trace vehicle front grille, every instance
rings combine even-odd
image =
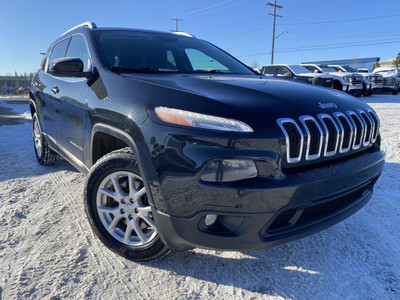
[[[378,84],[383,84],[383,77],[377,76],[371,76],[370,78],[373,83]]]
[[[383,84],[386,85],[394,85],[394,81],[393,78],[389,77],[384,77],[383,80]]]
[[[349,152],[363,148],[367,148],[374,144],[377,138],[379,130],[379,119],[373,110],[367,109],[368,110],[347,111],[344,113],[340,112],[336,112],[332,114],[320,114],[315,118],[309,115],[300,116],[298,122],[290,118],[283,118],[276,120],[285,137],[286,155],[286,161],[291,164],[303,161],[309,161],[318,159],[324,157],[328,157]]]
[[[362,85],[363,83],[363,77],[361,76],[351,76],[350,79],[350,83],[356,85]]]

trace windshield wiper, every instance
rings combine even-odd
[[[110,68],[113,72],[126,73],[157,73],[158,71],[152,68],[147,67],[139,68],[120,67],[118,67],[114,66]]]

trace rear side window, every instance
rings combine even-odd
[[[48,65],[47,70],[49,70],[51,66],[51,62],[55,59],[61,58],[65,56],[65,52],[69,41],[69,38],[67,38],[56,44],[55,44],[53,48],[50,56],[48,60],[47,65]]]
[[[89,70],[90,66],[89,53],[84,38],[80,35],[74,35],[71,39],[68,49],[66,53],[66,57],[70,57],[79,58],[83,61],[84,65],[83,71],[86,72]]]

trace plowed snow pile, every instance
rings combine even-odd
[[[37,164],[31,139],[31,125],[26,102],[18,104],[0,101],[0,115],[8,115],[0,123],[0,299],[18,299],[31,298],[40,299],[77,298],[112,299],[196,299],[200,298],[235,299],[400,299],[400,96],[376,95],[361,100],[369,103],[378,113],[382,121],[383,148],[386,152],[386,164],[383,174],[377,184],[373,198],[363,209],[348,219],[324,231],[304,239],[273,248],[242,253],[200,250],[171,254],[154,263],[135,263],[121,258],[105,248],[91,232],[84,212],[82,192],[85,178],[64,160],[53,167],[44,167]],[[17,119],[10,118],[10,114],[20,114]]]

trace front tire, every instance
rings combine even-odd
[[[92,168],[88,176],[85,187],[85,209],[93,231],[106,246],[116,253],[128,259],[136,261],[151,261],[166,255],[169,251],[160,239],[154,220],[146,189],[136,161],[133,154],[129,148],[124,148],[110,153],[102,157]]]
[[[49,147],[43,136],[40,124],[36,112],[32,117],[32,127],[33,125],[32,131],[34,147],[36,157],[39,164],[44,165],[51,165],[57,162],[61,158],[58,154],[51,149]]]

